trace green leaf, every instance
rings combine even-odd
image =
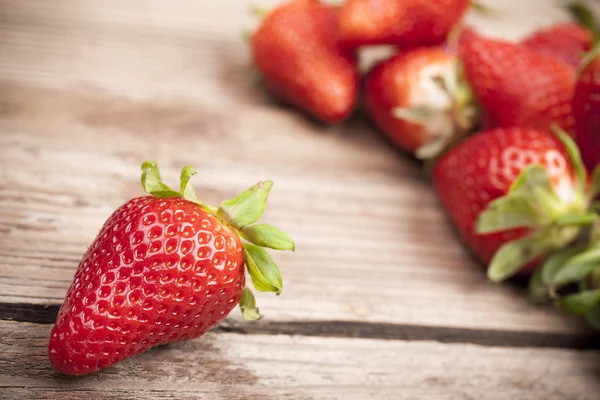
[[[548,288],[544,284],[542,280],[542,274],[541,268],[537,268],[530,279],[528,288],[530,301],[536,304],[542,304],[546,302],[550,299]]]
[[[554,283],[555,276],[561,268],[565,265],[566,261],[581,251],[581,247],[568,247],[551,254],[546,259],[539,269],[541,274],[542,283],[552,292],[554,292],[553,281]]]
[[[267,224],[261,224],[257,225],[252,225],[244,227],[241,231],[241,233],[246,240],[258,246],[271,248],[278,250],[290,250],[295,251],[295,244],[292,238],[288,235],[274,226]]]
[[[266,250],[262,248],[249,243],[244,243],[245,253],[245,259],[248,270],[255,288],[260,291],[281,293],[282,287],[282,278],[278,268]]]
[[[236,228],[241,229],[246,226],[256,222],[262,217],[265,208],[268,195],[272,187],[273,182],[269,180],[257,183],[234,199],[222,202],[217,212],[220,217],[224,218],[233,224]]]
[[[552,129],[554,133],[562,143],[575,169],[579,187],[581,189],[585,188],[587,181],[587,174],[586,169],[583,163],[579,149],[577,145],[569,135],[556,124],[552,124]]]
[[[505,244],[496,252],[490,264],[487,274],[488,278],[494,282],[498,282],[511,277],[530,262],[543,255],[549,250],[550,246],[546,237],[533,234],[524,238],[512,241]]]
[[[588,313],[600,303],[600,288],[595,290],[589,290],[566,296],[557,301],[558,306],[565,311],[572,314],[580,315],[584,315]]]
[[[490,203],[487,209],[479,214],[476,227],[476,232],[482,234],[503,231],[518,227],[533,227],[541,224],[543,216],[539,215],[533,206],[529,198],[521,194],[515,193],[500,198]]]
[[[561,216],[554,220],[553,224],[557,226],[584,226],[591,225],[598,221],[600,217],[595,213],[589,212],[587,213],[572,213]]]
[[[253,293],[249,288],[245,287],[242,294],[239,304],[242,314],[245,320],[251,321],[255,321],[259,320],[264,317],[260,313],[256,305],[256,301]]]
[[[158,169],[157,164],[153,161],[146,161],[141,165],[142,173],[141,182],[144,189],[147,193],[159,198],[180,197],[182,194],[173,190],[165,184],[163,182]]]
[[[596,268],[600,265],[600,247],[596,247],[591,249],[566,260],[564,265],[558,270],[552,280],[551,284],[557,287],[578,281],[586,277]]]
[[[592,34],[594,44],[598,43],[600,39],[600,32],[597,24],[595,20],[594,16],[588,7],[579,1],[572,1],[567,7],[567,8],[575,20],[580,24],[587,28]]]

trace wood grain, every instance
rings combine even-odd
[[[52,370],[47,358],[46,347],[50,326],[3,321],[0,326],[0,385],[4,399],[46,399],[121,398],[144,399],[156,398],[201,399],[319,399],[362,398],[385,399],[462,399],[593,400],[600,389],[600,383],[597,378],[600,353],[591,351],[541,350],[501,348],[421,342],[386,341],[285,336],[242,335],[230,333],[210,333],[199,339],[155,349],[94,375],[78,378],[64,378]]]
[[[269,318],[291,320],[353,320],[516,330],[572,331],[578,327],[554,311],[529,305],[523,290],[510,286],[497,286],[487,283],[482,269],[467,256],[454,236],[426,180],[414,164],[396,155],[357,121],[344,132],[315,132],[314,127],[292,114],[266,107],[239,108],[234,121],[224,111],[196,108],[195,104],[134,101],[97,93],[90,95],[71,92],[45,91],[6,84],[1,88],[0,101],[9,112],[0,117],[0,146],[3,150],[0,228],[0,298],[1,302],[60,304],[83,252],[112,210],[131,196],[141,195],[138,166],[145,158],[156,158],[164,171],[165,179],[176,182],[179,167],[188,163],[201,169],[196,188],[210,202],[229,197],[259,179],[273,178],[276,182],[265,219],[289,232],[298,241],[296,254],[276,254],[284,275],[285,293],[280,297],[260,296],[262,309]],[[493,319],[488,313],[493,304]]]
[[[138,166],[147,157],[159,161],[167,180],[175,182],[181,165],[192,164],[200,169],[196,187],[208,202],[230,197],[261,178],[276,180],[266,219],[290,233],[297,240],[297,253],[276,255],[284,274],[285,288],[283,297],[260,296],[261,309],[272,320],[303,321],[335,320],[558,333],[582,331],[581,325],[549,309],[530,306],[521,287],[489,285],[482,270],[463,250],[441,210],[427,180],[414,162],[390,149],[359,116],[345,124],[329,128],[313,123],[302,115],[273,103],[253,79],[246,47],[239,32],[254,25],[246,10],[251,1],[234,0],[227,8],[216,2],[179,1],[176,6],[166,1],[86,1],[20,2],[0,0],[0,239],[0,303],[47,305],[52,313],[61,302],[83,252],[111,211],[131,196],[141,195]],[[566,17],[546,7],[541,19],[515,18],[508,35],[520,35],[541,23]],[[471,21],[492,33],[501,25],[473,15]],[[539,2],[525,1],[522,7],[538,7]],[[502,5],[503,18],[514,18]]]

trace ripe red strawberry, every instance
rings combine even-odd
[[[282,286],[279,271],[263,247],[294,250],[293,241],[282,232],[267,224],[253,225],[261,216],[272,181],[258,183],[235,199],[222,203],[218,209],[201,203],[189,181],[195,170],[188,166],[182,170],[181,193],[171,189],[162,182],[155,164],[147,161],[143,166],[142,182],[145,190],[152,195],[132,199],[120,207],[108,218],[97,237],[82,258],[51,333],[48,349],[50,361],[56,370],[69,375],[81,375],[97,371],[160,344],[198,337],[224,319],[238,302],[246,319],[260,319],[252,293],[245,285],[244,263],[257,290],[279,292]],[[242,243],[241,236],[251,243]]]
[[[264,18],[260,26],[251,39],[254,62],[262,74],[266,86],[276,95],[285,101],[304,110],[320,120],[330,123],[342,121],[350,115],[356,102],[359,80],[355,57],[351,52],[339,48],[336,42],[337,18],[337,8],[324,5],[316,0],[294,0],[275,9]]]
[[[593,38],[590,30],[577,23],[564,23],[554,25],[538,31],[527,37],[521,43],[526,47],[554,57],[563,61],[575,67],[580,63],[584,54],[591,50],[593,42]]]
[[[399,54],[377,65],[366,78],[364,100],[367,111],[375,123],[396,145],[405,150],[416,153],[418,158],[430,158],[440,153],[452,139],[467,132],[473,127],[476,114],[471,93],[459,78],[457,57],[440,47],[424,47]]]
[[[470,0],[348,0],[341,7],[338,32],[340,43],[349,48],[354,48],[365,45],[380,44],[387,44],[400,46],[404,48],[439,44],[445,41],[448,34],[455,25],[460,22],[470,4]]]
[[[556,123],[571,133],[574,121],[571,108],[571,102],[575,86],[575,68],[553,57],[532,50],[523,45],[482,37],[471,29],[467,29],[459,36],[459,56],[463,64],[465,75],[481,105],[488,116],[486,118],[498,126],[505,127],[517,126],[549,131],[552,124]]]
[[[578,236],[581,225],[589,224],[596,216],[586,213],[591,201],[587,191],[585,171],[582,165],[575,145],[567,135],[562,133],[557,136],[543,131],[520,128],[498,128],[478,133],[468,138],[444,154],[434,168],[434,183],[441,200],[464,242],[481,261],[489,265],[488,276],[494,280],[501,280],[523,269],[522,273],[530,272],[539,258],[568,244]]]
[[[573,111],[575,119],[575,124],[576,140],[582,154],[583,161],[590,172],[598,165],[600,165],[600,56],[600,50],[595,50],[588,58],[582,66],[581,72],[578,78],[577,84],[573,101]]]

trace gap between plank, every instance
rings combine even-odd
[[[553,348],[587,350],[600,350],[600,342],[594,333],[558,333],[527,331],[513,331],[489,329],[481,329],[370,322],[333,320],[313,321],[270,321],[250,322],[226,320],[212,331],[251,335],[255,334],[270,335],[290,335],[387,340],[422,341],[435,341],[443,343],[466,343],[486,346],[509,347]],[[60,305],[42,305],[19,303],[0,303],[0,319],[43,324],[51,324],[55,321]]]

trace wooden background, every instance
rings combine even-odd
[[[359,116],[342,125],[327,128],[273,102],[258,85],[241,32],[256,25],[247,11],[250,4],[273,5],[276,1],[141,0],[0,0],[0,399],[149,398],[216,399],[596,399],[600,390],[600,341],[580,321],[564,317],[550,308],[530,306],[522,286],[487,283],[483,270],[462,249],[418,165],[394,150]],[[258,295],[264,321],[247,324],[235,310],[221,327],[199,339],[155,349],[88,378],[68,379],[52,371],[46,355],[47,336],[82,254],[112,210],[131,197],[141,195],[139,164],[148,158],[157,160],[167,181],[177,182],[180,167],[188,163],[200,169],[194,185],[205,200],[217,203],[261,179],[275,180],[265,220],[292,234],[297,244],[296,254],[275,254],[285,279],[283,296]],[[469,15],[469,20],[485,33],[516,39],[540,26],[568,18],[548,0],[489,1],[495,16]]]

